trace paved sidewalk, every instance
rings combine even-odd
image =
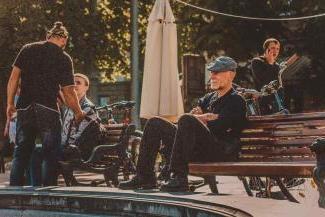
[[[312,179],[306,179],[305,183],[299,186],[293,188],[289,191],[297,198],[299,202],[307,207],[318,207],[318,194],[316,186],[313,184]],[[222,176],[218,176],[217,181],[219,182],[218,187],[219,193],[222,195],[240,195],[249,198],[246,193],[242,184],[237,177]],[[77,180],[83,183],[89,183],[94,180],[101,180],[103,179],[102,175],[84,172],[78,172],[74,174],[76,174]],[[9,186],[9,173],[7,170],[5,174],[0,174],[0,186]],[[280,191],[275,186],[272,191],[274,192],[273,196],[279,200],[283,199]],[[202,192],[206,192],[210,193],[210,190],[208,186],[203,186],[195,191]],[[59,186],[65,186],[64,182],[62,177],[60,175],[59,182]],[[190,177],[190,180],[197,180],[201,178],[195,177]],[[105,187],[105,184],[101,184],[100,187]]]
[[[163,196],[182,197],[228,205],[247,211],[251,213],[255,213],[255,216],[309,216],[311,217],[320,216],[319,213],[323,213],[325,217],[325,209],[318,208],[318,194],[317,190],[312,183],[311,179],[307,179],[305,183],[292,189],[291,191],[301,203],[299,204],[293,203],[286,200],[250,197],[246,193],[241,183],[237,177],[218,176],[217,178],[220,195],[215,195],[210,192],[207,186],[197,189],[195,193],[176,194],[162,193],[157,190],[149,191],[124,191],[114,188],[108,188],[104,185],[97,187],[65,187],[62,178],[59,181],[60,188],[56,190],[69,191],[100,192],[137,193],[154,196]],[[77,174],[77,179],[82,182],[87,183],[95,179],[101,180],[103,176],[95,174],[82,172]],[[4,174],[0,174],[0,185],[4,186],[8,186],[8,178],[9,174],[8,172]],[[279,198],[280,193],[274,187],[274,195]],[[190,177],[190,180],[194,180],[199,179],[196,177]],[[287,213],[286,215],[282,214]]]

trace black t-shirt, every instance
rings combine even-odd
[[[266,62],[266,59],[263,57],[257,57],[252,60],[251,66],[253,75],[255,82],[256,87],[259,91],[265,85],[274,80],[276,80],[278,79],[278,75],[280,68],[279,64],[275,63],[272,65]]]
[[[57,98],[60,87],[62,87],[74,84],[73,71],[73,64],[70,56],[58,46],[50,42],[42,41],[24,45],[17,56],[13,64],[15,66],[21,69],[21,92],[17,104],[17,108],[25,108],[33,103],[38,103],[53,109],[58,110],[57,103]]]
[[[232,89],[220,98],[216,92],[208,93],[198,101],[198,106],[202,109],[204,113],[210,112],[211,113],[218,114],[218,119],[212,121],[208,121],[207,125],[211,132],[218,138],[227,138],[225,137],[239,138],[242,130],[245,126],[246,122],[246,104],[243,98],[237,94],[237,92],[233,89]]]

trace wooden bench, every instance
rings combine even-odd
[[[190,163],[189,168],[190,174],[205,177],[209,185],[212,192],[219,193],[215,181],[215,176],[219,175],[226,176],[239,176],[243,182],[246,192],[252,197],[252,190],[247,181],[246,177],[270,177],[274,180],[289,201],[298,202],[290,193],[282,181],[282,177],[288,178],[305,177],[313,177],[313,173],[316,163],[315,155],[309,148],[312,143],[316,138],[325,136],[325,112],[319,112],[315,113],[306,113],[283,115],[253,116],[249,117],[248,126],[242,133],[241,142],[242,144],[238,162]]]

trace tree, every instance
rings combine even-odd
[[[0,113],[4,114],[6,99],[6,86],[13,61],[20,48],[25,44],[31,42],[45,39],[46,31],[49,30],[55,21],[62,21],[67,28],[70,34],[70,38],[66,50],[73,58],[75,70],[96,77],[100,71],[106,80],[113,79],[115,75],[128,75],[130,70],[130,1],[109,0],[81,0],[77,1],[73,0],[31,0],[27,1],[17,0],[2,0],[0,6],[0,46],[1,50],[0,57],[0,88],[1,92],[0,103],[1,109]],[[144,31],[146,23],[146,17],[149,12],[148,1],[140,1],[140,14],[139,19],[141,51],[143,55],[144,50],[143,48],[145,37]],[[0,115],[0,130],[2,131],[4,124],[4,115]]]
[[[223,50],[228,54],[238,59],[245,60],[250,58],[258,52],[261,52],[261,45],[266,37],[273,37],[280,38],[285,42],[292,43],[292,39],[304,35],[304,42],[309,43],[310,38],[301,30],[306,30],[308,25],[315,25],[311,23],[322,23],[323,18],[311,20],[292,21],[288,22],[282,21],[261,21],[233,18],[218,15],[183,6],[179,3],[174,4],[176,16],[181,27],[181,31],[184,36],[186,35],[188,44],[191,44],[191,50],[201,53],[207,52],[211,55],[216,54],[218,50]],[[277,18],[310,15],[324,12],[324,2],[320,0],[306,1],[270,0],[188,0],[187,2],[209,9],[231,14],[255,17],[273,17]],[[298,29],[289,29],[293,25],[298,26]],[[324,33],[318,31],[318,35],[322,37]],[[180,43],[185,39],[181,38]]]
[[[0,6],[0,92],[0,104],[2,112],[4,112],[5,102],[5,88],[12,63],[18,51],[23,44],[37,40],[44,40],[46,32],[56,20],[63,21],[70,33],[70,38],[67,50],[73,58],[76,70],[95,77],[100,73],[101,80],[113,80],[118,75],[130,76],[130,1],[112,0],[31,0],[27,1],[19,0],[2,0]],[[287,45],[293,45],[296,49],[309,55],[313,59],[312,70],[319,78],[318,83],[324,78],[324,43],[325,32],[319,30],[324,29],[324,18],[308,20],[284,22],[256,21],[224,17],[185,6],[175,1],[170,1],[176,20],[178,31],[179,58],[185,53],[196,53],[205,55],[208,59],[222,51],[240,61],[246,61],[262,51],[261,44],[268,37],[275,37],[280,38],[286,47],[281,53],[285,57],[293,52]],[[302,16],[325,12],[325,1],[319,0],[299,1],[295,0],[183,0],[189,3],[210,9],[232,14],[257,17],[283,17]],[[139,12],[140,72],[143,68],[147,19],[154,3],[154,0],[140,0],[139,5]],[[0,126],[3,126],[3,115],[0,115]]]

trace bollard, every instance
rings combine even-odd
[[[317,164],[313,172],[313,179],[316,184],[318,188],[319,194],[319,198],[318,203],[320,208],[325,208],[325,138],[317,138],[312,144],[310,147],[311,151],[315,152],[316,156]]]

